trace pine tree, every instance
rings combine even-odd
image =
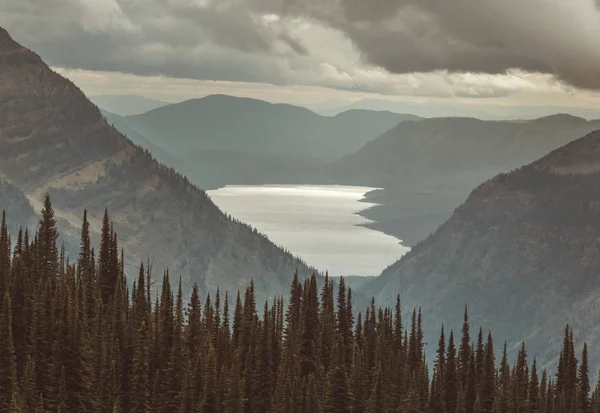
[[[535,357],[530,371],[528,394],[527,413],[538,413],[540,410],[540,399],[539,384],[537,372],[537,363]]]
[[[62,366],[60,371],[60,375],[58,383],[57,409],[57,413],[65,413],[69,411],[67,389],[67,385],[64,366]]]
[[[240,360],[240,354],[237,350],[233,357],[232,365],[231,366],[227,383],[227,391],[225,397],[225,408],[224,413],[238,413],[242,412],[244,407],[243,390],[243,380],[241,376],[240,365],[239,358]]]
[[[49,195],[46,195],[44,200],[43,207],[41,212],[42,218],[40,222],[40,227],[38,235],[39,247],[39,256],[40,264],[39,269],[42,279],[46,279],[54,277],[58,274],[58,249],[56,243],[58,236],[58,231],[56,227],[56,221],[53,207]]]
[[[299,351],[300,365],[300,375],[305,378],[309,373],[317,374],[317,334],[319,322],[318,317],[318,305],[316,281],[316,276],[313,274],[305,291],[305,298],[303,308],[302,324]]]
[[[220,404],[217,389],[217,378],[216,357],[214,349],[211,344],[210,346],[207,358],[207,362],[204,381],[205,383],[204,395],[202,403],[202,413],[219,413],[220,409]]]
[[[14,393],[11,397],[11,406],[9,412],[12,413],[21,413],[22,411],[21,406],[21,402],[20,402],[18,393]]]
[[[477,342],[475,349],[475,365],[477,377],[477,381],[478,383],[481,379],[483,372],[485,354],[485,350],[483,340],[483,330],[480,326]]]
[[[582,357],[579,372],[578,382],[579,386],[578,391],[578,405],[577,407],[578,413],[590,413],[590,403],[589,399],[590,387],[589,375],[588,358],[588,352],[587,343],[585,343],[582,352]]]
[[[325,396],[325,404],[324,402],[325,411],[333,413],[348,413],[352,412],[353,399],[351,389],[346,370],[345,359],[344,338],[340,335],[334,348],[334,360],[326,379]]]
[[[9,411],[12,399],[12,395],[18,392],[18,387],[16,365],[16,359],[15,350],[13,344],[11,306],[10,295],[5,291],[3,302],[2,311],[0,318],[0,411]]]
[[[383,383],[382,370],[381,366],[378,366],[374,377],[369,399],[367,404],[366,413],[380,413],[384,411],[384,407],[386,403],[385,398],[385,394],[383,388],[384,384]]]
[[[446,364],[443,390],[444,394],[443,398],[447,413],[456,411],[456,407],[458,396],[459,387],[456,364],[456,352],[454,340],[454,334],[451,329],[447,350],[446,359]]]
[[[36,379],[35,362],[32,357],[28,355],[26,361],[24,372],[20,385],[21,395],[21,403],[25,412],[30,412],[35,410],[36,405],[37,401],[36,390]]]
[[[150,392],[149,373],[149,357],[148,328],[146,322],[143,320],[134,337],[134,353],[132,363],[131,386],[131,400],[130,404],[132,413],[147,413],[149,410]],[[142,291],[140,294],[144,294]]]
[[[461,342],[458,354],[458,373],[460,382],[464,389],[465,387],[466,389],[468,373],[471,349],[470,344],[471,341],[470,336],[470,330],[468,312],[468,308],[466,304],[465,306],[462,329]]]
[[[440,337],[438,343],[437,356],[435,364],[436,371],[438,375],[438,380],[443,383],[444,379],[444,373],[446,361],[445,353],[446,351],[445,339],[444,328],[443,324],[441,328]]]
[[[9,236],[7,228],[5,210],[2,213],[2,218],[0,226],[0,297],[4,297],[6,292],[8,292],[9,281],[10,271],[10,251]]]
[[[496,374],[495,359],[493,343],[491,332],[489,332],[487,340],[483,365],[483,370],[481,378],[479,394],[481,413],[492,413],[494,401],[496,397]]]

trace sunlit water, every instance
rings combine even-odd
[[[253,226],[266,235],[274,242],[301,257],[309,264],[323,271],[328,270],[331,275],[377,275],[386,267],[395,261],[408,251],[397,238],[364,227],[360,225],[371,221],[356,214],[374,204],[360,202],[365,193],[375,188],[344,186],[272,185],[250,186],[229,186],[208,192],[213,201],[225,212],[238,219]]]

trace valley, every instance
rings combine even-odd
[[[13,41],[6,32],[0,32],[0,161],[1,187],[0,206],[12,214],[8,224],[13,232],[20,226],[37,229],[43,200],[50,195],[66,256],[77,254],[82,216],[86,210],[92,240],[99,241],[105,208],[110,211],[112,236],[118,236],[127,264],[123,273],[131,283],[141,261],[153,268],[152,280],[167,268],[181,281],[183,292],[198,284],[203,298],[217,289],[231,294],[251,284],[257,302],[289,296],[289,285],[296,275],[304,280],[314,273],[314,284],[324,288],[326,270],[334,276],[348,275],[357,310],[368,307],[368,296],[391,308],[401,293],[403,310],[426,309],[424,333],[431,338],[444,323],[459,319],[466,303],[474,323],[499,332],[507,340],[508,354],[514,356],[525,337],[543,365],[552,366],[559,343],[552,338],[566,321],[573,325],[577,341],[587,341],[596,352],[597,296],[597,261],[596,194],[599,121],[560,114],[529,120],[486,121],[472,118],[422,118],[411,115],[354,108],[328,117],[297,106],[216,94],[175,104],[129,98],[127,108],[108,98],[112,110],[126,110],[121,115],[95,107],[75,85],[51,70],[37,55]],[[594,354],[589,359],[595,365],[600,361]]]
[[[225,96],[209,96],[205,98],[162,107],[137,116],[122,116],[103,112],[108,121],[136,143],[149,150],[157,159],[181,172],[199,186],[208,190],[230,185],[329,185],[364,186],[382,188],[366,194],[366,201],[375,204],[357,213],[370,221],[361,225],[396,237],[408,246],[414,245],[428,236],[447,219],[476,186],[497,174],[510,171],[534,160],[554,149],[600,127],[600,122],[563,114],[523,121],[487,121],[471,118],[421,118],[411,115],[352,109],[332,117],[321,116],[303,108]],[[218,113],[230,113],[234,121],[215,122]]]
[[[600,0],[439,1],[281,0],[191,1],[83,0],[0,0],[0,413],[600,413],[600,51]]]

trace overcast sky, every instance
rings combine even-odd
[[[8,30],[15,39],[40,54],[49,64],[74,81],[88,94],[136,94],[172,102],[213,93],[225,93],[290,103],[311,104],[327,100],[355,100],[365,97],[382,97],[398,100],[435,101],[479,105],[509,104],[600,107],[600,13],[597,0],[0,0],[0,25]]]

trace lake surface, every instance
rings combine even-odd
[[[376,188],[326,185],[321,186],[303,185],[241,185],[229,186],[208,192],[213,201],[225,212],[237,219],[249,224],[268,236],[273,242],[286,248],[292,253],[301,257],[309,264],[323,271],[327,270],[332,275],[357,275],[370,276],[377,275],[385,268],[401,257],[409,248],[403,246],[397,238],[360,226],[371,221],[356,214],[374,204],[362,202],[364,194]]]

